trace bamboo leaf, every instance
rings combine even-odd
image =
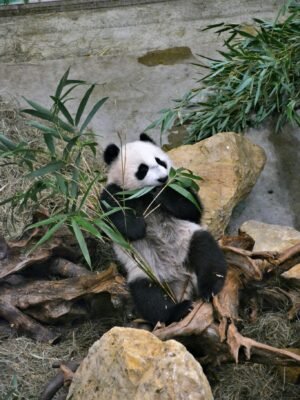
[[[169,173],[169,179],[171,179],[175,177],[177,173],[177,169],[176,171],[173,167],[171,167]]]
[[[90,182],[88,186],[86,191],[85,191],[84,195],[81,200],[79,207],[79,211],[82,208],[85,203],[88,196],[90,192],[94,185],[97,181],[99,179],[100,173],[97,173],[93,180]]]
[[[239,94],[241,92],[251,84],[253,79],[252,77],[248,77],[248,78],[243,80],[239,86],[237,88],[235,92],[237,94]]]
[[[126,196],[131,195],[128,197],[126,197],[126,200],[130,200],[141,197],[148,193],[154,189],[154,186],[148,186],[141,189],[136,189],[132,190],[122,191],[117,193],[118,196]]]
[[[74,132],[74,127],[64,122],[51,111],[33,101],[24,98],[27,103],[33,107],[33,109],[23,109],[22,112],[29,114],[34,116],[51,122],[58,125],[59,126],[69,132]]]
[[[92,85],[86,92],[80,103],[76,114],[75,120],[75,124],[77,127],[79,123],[82,115],[84,111],[91,94],[93,91],[95,87],[95,85]]]
[[[61,94],[66,82],[69,75],[70,69],[70,67],[69,67],[62,77],[58,85],[56,90],[55,95],[56,98],[60,98]]]
[[[51,227],[45,234],[31,249],[28,254],[32,253],[34,250],[40,246],[53,237],[54,233],[64,224],[67,218],[65,215],[59,222]]]
[[[63,159],[66,160],[68,159],[69,155],[72,150],[75,145],[76,147],[77,142],[80,137],[80,135],[76,135],[71,139],[70,140],[64,149],[63,154]]]
[[[196,208],[200,210],[199,204],[197,202],[194,197],[190,192],[178,185],[174,183],[172,183],[168,186],[170,187],[177,192],[194,204]]]
[[[194,180],[203,180],[203,178],[197,175],[196,175],[190,171],[191,172],[181,172],[180,175],[188,178]]]
[[[82,80],[78,80],[68,79],[69,74],[70,70],[70,67],[69,67],[66,72],[65,72],[58,85],[54,97],[61,100],[78,85],[86,84],[86,82]],[[70,89],[69,89],[67,94],[62,95],[63,88],[69,85],[75,85]]]
[[[48,113],[49,114],[39,112],[39,111],[31,109],[23,109],[22,112],[33,116],[41,119],[49,121],[67,131],[67,132],[74,133],[75,129],[71,126],[63,121],[59,118],[54,116],[49,110]]]
[[[65,105],[62,103],[60,99],[53,96],[49,96],[53,99],[59,110],[64,116],[69,123],[70,125],[74,125],[74,122],[72,117]]]
[[[202,31],[204,31],[216,28],[217,27],[223,26],[225,24],[223,23],[219,23],[215,24],[211,24],[206,27],[207,28],[202,29]]]
[[[44,133],[44,139],[47,146],[52,157],[56,156],[55,155],[55,146],[54,142],[53,135],[52,135],[48,133]]]
[[[59,170],[64,166],[64,162],[62,161],[55,161],[51,162],[45,166],[33,171],[25,176],[28,178],[34,178],[43,176],[49,173],[52,173]]]
[[[88,125],[94,116],[100,108],[106,101],[108,98],[109,97],[104,97],[106,98],[103,98],[96,103],[82,125],[80,129],[80,133],[82,133]]]
[[[47,225],[53,224],[53,223],[61,220],[66,217],[64,214],[58,214],[48,218],[41,221],[39,221],[26,227],[25,231],[35,228]]]
[[[78,216],[77,215],[74,219],[76,220],[77,224],[89,233],[95,237],[99,239],[102,239],[102,236],[99,231],[93,224],[88,221],[86,217]]]
[[[68,183],[64,176],[60,175],[59,173],[55,173],[55,174],[57,185],[61,193],[63,193],[64,196],[68,197],[69,195],[68,187]]]
[[[72,228],[83,255],[88,265],[91,267],[91,261],[89,251],[86,242],[82,233],[74,217],[73,219],[72,217],[71,222]]]
[[[26,125],[32,126],[40,130],[44,133],[46,133],[50,134],[56,138],[61,139],[62,139],[67,142],[69,142],[71,139],[66,135],[57,131],[57,129],[44,125],[36,121],[30,121],[26,123],[28,124]]]
[[[118,231],[110,226],[104,221],[100,219],[96,220],[93,222],[106,234],[113,242],[118,244],[122,246],[122,247],[126,249],[130,249],[130,245]]]
[[[16,149],[17,147],[18,146],[4,135],[0,133],[0,141],[8,150],[12,151]]]
[[[65,103],[65,102],[70,99],[65,99],[74,89],[82,84],[84,84],[84,81],[77,81],[80,83],[75,84],[72,86],[67,90],[66,91],[60,98],[61,102]]]
[[[71,182],[70,195],[71,199],[73,199],[72,211],[75,211],[76,207],[76,203],[78,195],[79,189],[79,169],[81,158],[81,152],[79,152],[76,158],[75,163],[73,167],[72,181]]]

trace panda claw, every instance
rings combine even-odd
[[[193,306],[192,301],[188,300],[186,300],[182,302],[177,304],[173,307],[169,317],[168,324],[172,322],[177,322],[181,320],[187,315],[188,315],[193,308]]]

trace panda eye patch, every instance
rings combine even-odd
[[[136,178],[140,180],[144,179],[149,169],[149,167],[145,164],[140,164],[136,173],[135,174]]]
[[[167,166],[166,162],[157,157],[155,159],[157,163],[165,168],[167,168]]]

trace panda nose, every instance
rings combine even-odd
[[[160,178],[157,180],[161,183],[165,183],[168,179],[168,176],[164,176],[166,177]]]

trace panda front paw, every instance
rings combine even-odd
[[[202,280],[201,284],[198,287],[198,291],[199,297],[208,302],[216,295],[220,292],[224,285],[225,277],[224,275],[219,275],[221,276],[215,275],[217,276],[213,279],[211,278],[205,281]]]
[[[170,314],[168,319],[167,324],[169,324],[173,322],[177,322],[184,318],[185,316],[189,314],[193,307],[192,305],[192,301],[188,300],[186,300],[182,302],[174,305],[170,311]]]

